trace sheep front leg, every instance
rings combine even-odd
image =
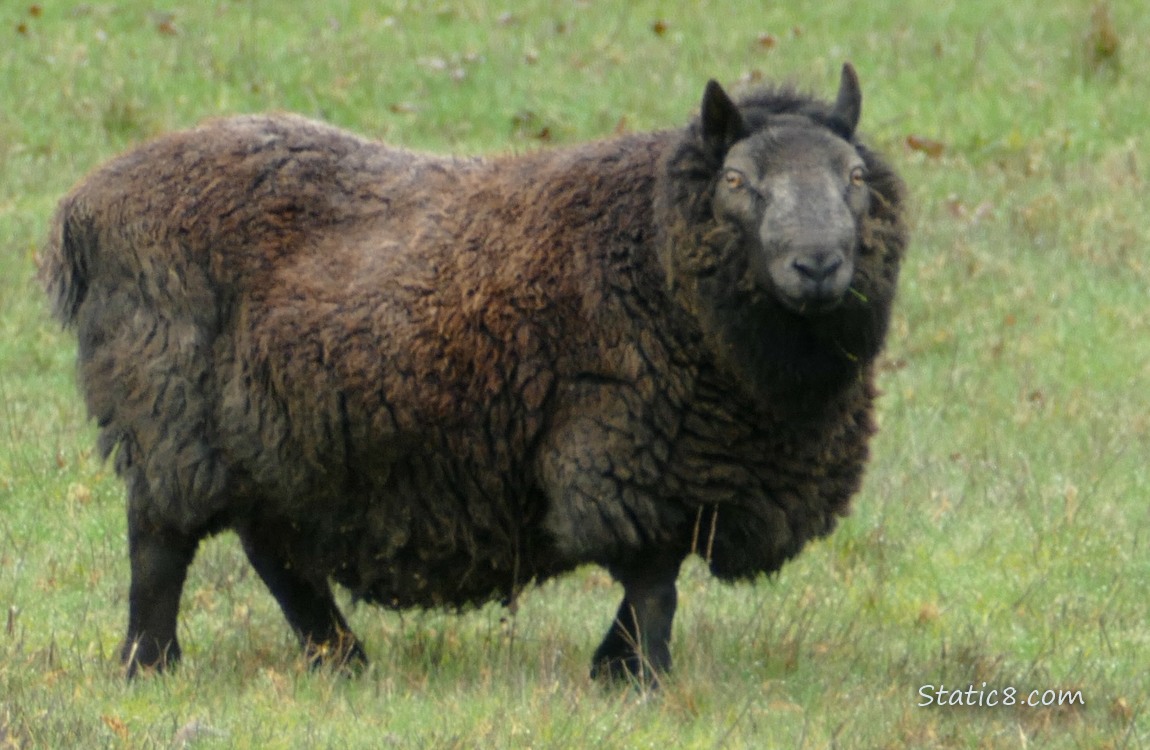
[[[131,572],[128,631],[119,655],[130,680],[141,669],[162,671],[180,660],[181,652],[176,633],[179,604],[186,575],[198,545],[198,538],[172,533],[167,533],[148,527],[137,519],[129,517],[129,548]]]
[[[593,658],[591,674],[593,679],[634,680],[644,687],[657,687],[659,676],[670,672],[672,661],[669,647],[673,620],[677,605],[676,579],[682,559],[663,559],[646,565],[623,568],[612,568],[611,573],[624,585],[624,597],[613,622]]]

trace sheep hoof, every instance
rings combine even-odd
[[[176,666],[181,657],[181,649],[175,641],[162,648],[154,639],[140,638],[125,641],[120,651],[120,658],[127,680],[134,680],[137,676],[163,673]]]
[[[596,658],[593,662],[590,672],[592,680],[610,685],[629,685],[642,690],[658,690],[666,671],[653,668],[651,662],[634,653],[628,656],[619,658]]]
[[[304,645],[304,656],[310,669],[314,670],[329,669],[350,676],[357,675],[365,669],[369,662],[361,642],[354,635],[348,634],[344,637],[333,641],[318,643],[309,643]]]
[[[668,642],[648,642],[645,651],[638,650],[636,638],[616,622],[596,651],[592,661],[591,679],[610,684],[629,684],[644,690],[658,688],[662,679],[670,672],[672,664]]]

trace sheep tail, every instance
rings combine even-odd
[[[50,299],[54,317],[66,328],[74,327],[89,287],[90,273],[97,248],[98,232],[92,217],[74,196],[69,196],[62,201],[54,217],[47,245],[43,249],[38,258],[38,277]]]

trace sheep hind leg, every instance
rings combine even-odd
[[[279,605],[289,625],[297,636],[309,664],[314,667],[327,666],[355,669],[365,666],[368,660],[362,645],[353,632],[340,611],[326,578],[316,581],[301,575],[271,550],[269,545],[263,542],[258,534],[245,530],[241,536],[248,559]]]
[[[636,682],[641,687],[657,687],[660,676],[671,670],[670,640],[673,620],[677,605],[676,581],[681,560],[676,559],[627,569],[612,568],[611,572],[624,587],[624,596],[612,625],[593,656],[591,674],[593,679]]]
[[[135,677],[140,670],[161,672],[178,662],[181,656],[176,630],[180,599],[188,568],[195,554],[200,539],[184,535],[160,532],[129,518],[129,549],[131,572],[128,631],[119,656],[129,679]]]

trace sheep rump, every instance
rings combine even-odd
[[[676,571],[696,551],[726,580],[775,571],[809,540],[830,532],[859,487],[873,431],[874,363],[883,341],[905,241],[900,181],[879,157],[856,141],[857,81],[845,67],[838,102],[828,104],[784,88],[764,90],[734,105],[718,87],[706,91],[702,116],[684,129],[632,135],[566,148],[492,159],[457,159],[400,151],[291,114],[233,117],[160,138],[101,166],[60,202],[40,274],[60,320],[78,334],[79,381],[106,455],[127,484],[132,586],[124,659],[130,669],[164,666],[180,656],[174,628],[183,578],[200,538],[233,529],[312,658],[362,660],[363,652],[332,600],[329,579],[387,608],[461,606],[514,597],[526,586],[589,562],[605,566],[625,586],[624,602],[595,658],[596,669],[615,675],[647,675],[666,670]],[[778,303],[770,280],[755,280],[753,255],[772,244],[738,228],[717,197],[743,142],[768,150],[773,139],[819,153],[823,145],[865,165],[866,209],[852,223],[850,292],[816,315]],[[805,285],[816,272],[820,302],[834,270],[794,261]]]

